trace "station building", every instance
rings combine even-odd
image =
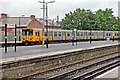
[[[46,25],[45,21],[44,24],[43,25],[43,20],[44,21],[42,18],[36,18],[35,15],[30,15],[30,17],[24,17],[26,16],[20,17],[10,17],[6,14],[5,13],[1,13],[0,20],[0,28],[4,28],[4,25],[7,24],[8,25],[8,29],[6,30],[11,31],[14,27],[16,23],[17,27],[24,28],[43,28],[43,26],[44,25],[44,29],[45,28],[46,28],[45,24]],[[57,21],[50,19],[48,19],[48,28],[51,29],[60,29],[60,27]]]

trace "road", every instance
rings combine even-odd
[[[5,58],[17,57],[21,56],[30,55],[38,54],[42,54],[50,52],[60,51],[67,50],[76,49],[80,48],[78,49],[83,48],[81,49],[88,48],[97,46],[106,45],[118,43],[118,41],[113,42],[111,41],[94,41],[94,43],[93,41],[91,45],[89,42],[80,42],[76,45],[72,46],[72,43],[67,43],[53,44],[49,44],[49,48],[48,49],[44,47],[42,47],[42,45],[27,46],[18,46],[17,48],[17,52],[14,52],[14,47],[8,47],[8,52],[6,53],[4,52],[4,48],[0,48],[1,56],[2,59]]]

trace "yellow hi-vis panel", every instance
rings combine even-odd
[[[50,31],[49,34],[49,40],[52,41],[52,31]]]
[[[64,31],[63,33],[62,31],[63,36],[62,34],[62,40],[66,40],[66,37],[64,36],[66,36]]]
[[[112,37],[116,36],[115,35],[114,31],[113,33],[112,31]]]
[[[99,33],[95,32],[95,39],[98,39],[98,34]]]
[[[87,39],[87,34],[88,33],[84,32],[84,39]]]

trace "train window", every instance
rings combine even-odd
[[[110,36],[111,36],[110,32],[109,35]]]
[[[46,31],[44,35],[47,36],[47,32]]]
[[[92,36],[94,36],[94,33],[91,33]]]
[[[80,36],[79,32],[77,32],[77,36]]]
[[[35,33],[37,37],[37,32],[35,32]]]
[[[89,31],[88,36],[91,36],[91,33]]]
[[[83,36],[83,33],[81,33],[81,36]]]
[[[68,34],[67,32],[67,36],[70,36],[69,32]]]
[[[119,36],[118,32],[116,35]]]
[[[58,35],[61,36],[61,32],[59,32]]]
[[[38,36],[40,36],[40,32],[38,32]]]
[[[23,29],[22,31],[22,35],[33,35],[33,30],[25,29],[26,30]]]
[[[108,33],[106,33],[106,36],[108,36]]]
[[[33,35],[33,30],[30,30],[29,33],[29,35]]]
[[[26,30],[22,30],[22,35],[24,35],[22,36],[27,35]]]
[[[54,36],[57,36],[57,32],[54,32]]]
[[[49,36],[52,36],[52,31],[49,31]]]

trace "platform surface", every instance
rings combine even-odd
[[[75,42],[74,46],[72,46],[72,43],[67,43],[53,44],[49,44],[49,48],[47,50],[46,46],[43,47],[42,45],[26,46],[18,46],[17,48],[17,52],[14,52],[14,47],[8,47],[8,52],[6,53],[4,52],[4,48],[0,48],[1,57],[0,58],[1,59],[4,61],[6,60],[10,61],[9,60],[19,59],[18,58],[24,59],[22,58],[28,58],[28,57],[30,58],[40,56],[52,55],[62,53],[68,52],[81,50],[85,50],[91,48],[101,47],[106,46],[114,45],[118,44],[118,41],[113,42],[111,41],[93,41],[91,45],[89,42],[81,42],[77,43],[77,46]]]

